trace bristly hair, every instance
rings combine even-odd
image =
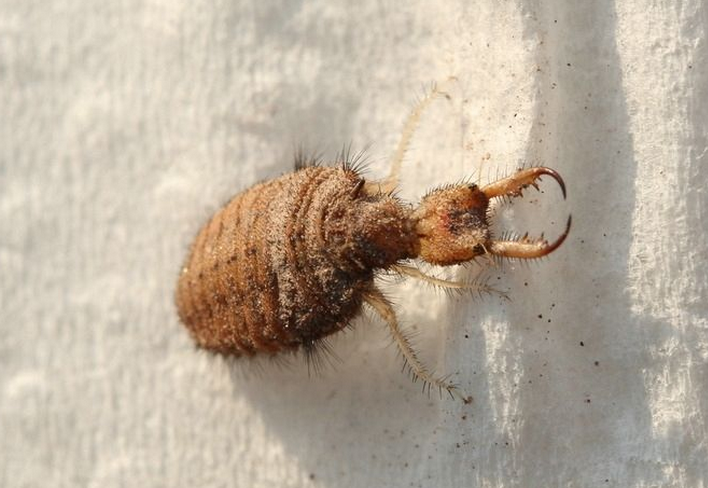
[[[433,385],[431,382],[421,378],[414,372],[414,368],[405,357],[402,357],[403,360],[402,364],[401,371],[408,376],[413,383],[417,383],[420,379],[422,393],[427,395],[430,398]],[[443,383],[448,383],[451,388],[443,388],[443,384],[438,385],[438,393],[441,399],[442,398],[444,389],[447,390],[448,394],[454,399],[454,395],[451,391],[459,388],[457,384],[450,383],[449,379],[453,375],[447,375],[438,378]],[[413,343],[415,342],[414,335],[407,331],[402,337],[404,342],[411,348],[413,348]],[[413,351],[413,358],[422,365],[423,363],[417,356],[417,354]],[[431,375],[435,376],[435,372],[431,370]],[[399,349],[399,356],[403,356],[402,355]]]
[[[308,167],[313,167],[320,166],[322,162],[322,152],[314,152],[305,150],[304,146],[300,145],[295,149],[294,160],[295,171]]]
[[[328,340],[323,338],[312,341],[302,344],[302,349],[307,363],[308,375],[320,375],[326,363],[331,367],[335,367],[337,363],[341,363],[341,359],[337,356]]]
[[[370,162],[368,152],[370,145],[365,146],[365,148],[356,152],[352,152],[352,144],[350,143],[342,146],[342,148],[335,158],[335,164],[341,165],[342,168],[347,171],[351,171],[357,174],[362,174],[366,171]]]
[[[438,192],[443,191],[462,186],[478,187],[477,183],[473,181],[473,176],[466,176],[455,182],[450,182],[441,184],[430,189],[426,192],[422,198],[425,198],[429,196]]]

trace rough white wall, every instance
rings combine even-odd
[[[553,0],[402,2],[128,0],[115,2],[1,0],[0,9],[0,483],[1,487],[225,486],[257,487],[474,486],[675,486],[702,487],[708,485],[708,245],[706,241],[708,197],[708,6],[704,0],[603,1]],[[567,244],[544,262],[487,271],[513,301],[450,299],[413,282],[393,287],[404,323],[419,330],[422,354],[475,397],[470,405],[422,395],[404,375],[382,324],[368,315],[334,344],[342,363],[309,380],[304,365],[248,373],[194,349],[178,321],[171,301],[176,274],[196,228],[229,196],[257,181],[292,169],[291,154],[300,141],[331,155],[344,143],[372,144],[370,176],[383,176],[404,119],[422,85],[454,76],[449,96],[427,111],[406,162],[402,195],[413,200],[433,185],[473,175],[483,181],[523,164],[545,164],[560,170],[568,183],[569,199],[564,203],[552,183],[499,213],[499,227],[558,235],[569,212],[575,224]],[[451,273],[463,277],[475,268]]]

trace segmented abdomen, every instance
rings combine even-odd
[[[340,267],[328,236],[338,228],[335,221],[331,228],[325,225],[342,213],[337,210],[354,204],[350,196],[357,179],[356,175],[341,168],[310,167],[255,186],[238,195],[216,213],[200,231],[180,275],[176,295],[179,314],[199,345],[218,352],[234,354],[276,353],[301,347],[310,348],[320,339],[345,327],[361,308],[362,292],[371,283],[371,272],[353,275]]]

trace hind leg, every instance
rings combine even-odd
[[[439,377],[430,372],[426,366],[421,362],[412,346],[410,341],[401,328],[397,320],[395,312],[390,303],[377,288],[374,289],[364,296],[366,302],[382,317],[387,324],[395,342],[404,359],[405,364],[409,369],[414,381],[420,379],[423,383],[423,390],[430,391],[431,387],[435,387],[441,392],[445,389],[453,399],[456,395],[466,401],[457,386],[449,382],[447,377]]]

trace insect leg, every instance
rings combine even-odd
[[[456,395],[464,399],[457,386],[449,382],[446,377],[440,377],[434,376],[420,360],[412,346],[410,341],[401,328],[397,320],[395,312],[390,303],[383,295],[380,290],[373,288],[364,297],[365,301],[382,317],[387,324],[396,343],[415,381],[419,379],[423,381],[423,389],[430,391],[431,386],[438,388],[440,391],[445,390],[453,397]]]
[[[430,90],[424,93],[423,97],[419,99],[409,114],[395,152],[391,158],[389,174],[386,178],[377,182],[370,183],[376,186],[378,191],[384,193],[389,193],[395,190],[397,186],[402,162],[423,113],[432,101],[439,96],[450,97],[435,83]],[[445,81],[445,84],[451,81],[458,81],[454,76]],[[369,191],[369,193],[376,193],[376,191]]]
[[[483,294],[497,294],[505,298],[508,298],[506,294],[498,290],[487,284],[486,280],[464,281],[455,281],[438,278],[425,273],[416,267],[412,266],[398,264],[393,266],[391,269],[396,272],[425,282],[433,286],[442,288],[446,291],[477,294],[481,296]]]

